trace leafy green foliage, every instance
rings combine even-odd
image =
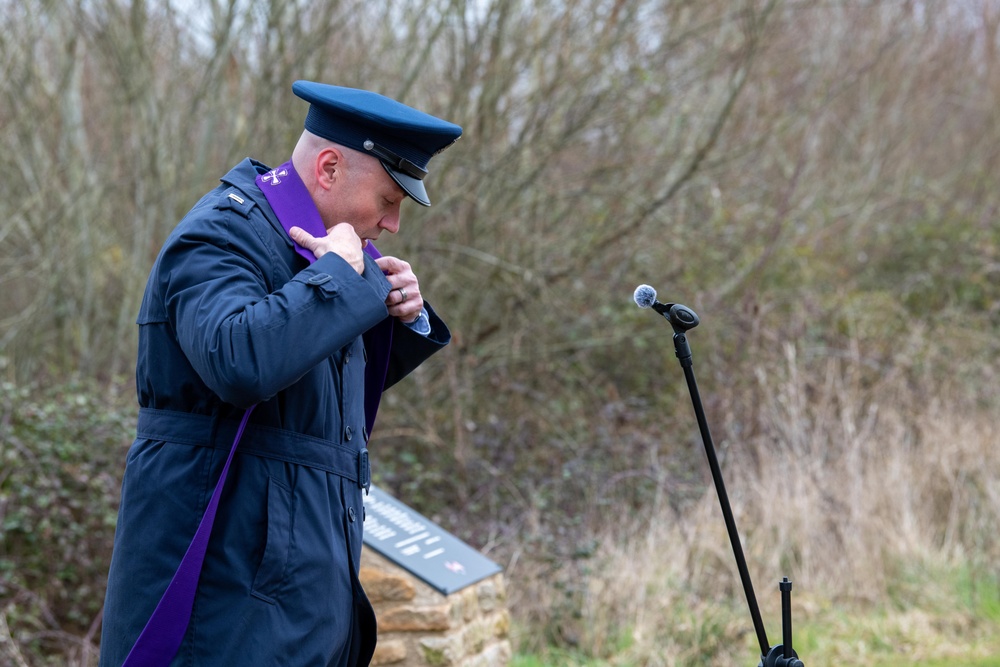
[[[13,635],[29,639],[23,644],[38,649],[61,633],[86,634],[101,609],[113,538],[124,453],[134,433],[134,410],[123,409],[108,400],[99,387],[81,382],[47,389],[23,387],[4,382],[0,386],[0,545],[0,609],[7,614]]]

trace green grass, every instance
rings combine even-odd
[[[989,569],[927,562],[899,567],[888,599],[877,605],[801,598],[795,613],[795,648],[806,667],[1000,667],[1000,578]],[[677,667],[699,667],[718,664],[753,667],[757,664],[756,647],[743,607],[735,606],[718,619],[716,640],[703,634],[685,636],[671,633],[676,646],[698,644],[681,649],[685,656],[673,655]],[[648,658],[654,651],[634,652],[628,642],[619,641],[606,658],[596,658],[579,649],[548,647],[536,653],[515,655],[510,667],[639,667],[664,661]],[[700,648],[710,653],[727,635],[732,642],[733,632],[725,633],[719,628],[746,623],[747,632],[724,660],[698,655]],[[770,642],[781,641],[780,618],[768,608],[765,619]]]
[[[806,667],[815,667],[819,664],[864,665],[868,667],[1000,667],[1000,656],[994,656],[975,658],[953,657],[922,659],[917,659],[902,657],[895,657],[888,659],[853,663],[843,662],[834,663],[823,660],[817,661],[804,651],[799,654]],[[631,663],[621,663],[590,659],[572,652],[558,650],[548,653],[545,658],[535,655],[515,655],[509,667],[601,667],[612,664],[621,667],[640,667]],[[752,667],[755,663],[755,655],[748,654],[745,665]]]
[[[900,659],[895,659],[891,661],[877,663],[872,667],[1000,667],[1000,657],[987,657],[989,658],[971,659],[958,658],[934,659],[915,662],[910,660]]]

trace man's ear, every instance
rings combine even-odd
[[[315,162],[316,176],[317,182],[322,188],[327,189],[332,188],[338,178],[342,178],[344,167],[344,157],[337,147],[327,147],[320,151]]]

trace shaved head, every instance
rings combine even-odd
[[[315,179],[310,178],[313,174],[315,161],[322,151],[333,148],[343,156],[344,168],[349,167],[352,171],[357,170],[359,174],[369,173],[379,166],[377,158],[329,140],[305,130],[301,135],[293,151],[292,158],[293,165],[310,190]]]

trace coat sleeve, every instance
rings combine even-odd
[[[393,339],[384,387],[386,389],[402,379],[429,357],[447,345],[451,339],[451,334],[448,328],[430,305],[425,301],[428,317],[431,327],[430,333],[425,336],[415,332],[397,320],[394,320]]]
[[[279,251],[265,236],[273,231],[235,214],[216,210],[213,215],[203,217],[172,236],[161,254],[156,277],[167,316],[183,352],[206,385],[228,403],[243,407],[267,400],[388,315],[384,302],[391,286],[381,273],[368,268],[360,277],[346,261],[330,252],[279,286],[269,287]]]

